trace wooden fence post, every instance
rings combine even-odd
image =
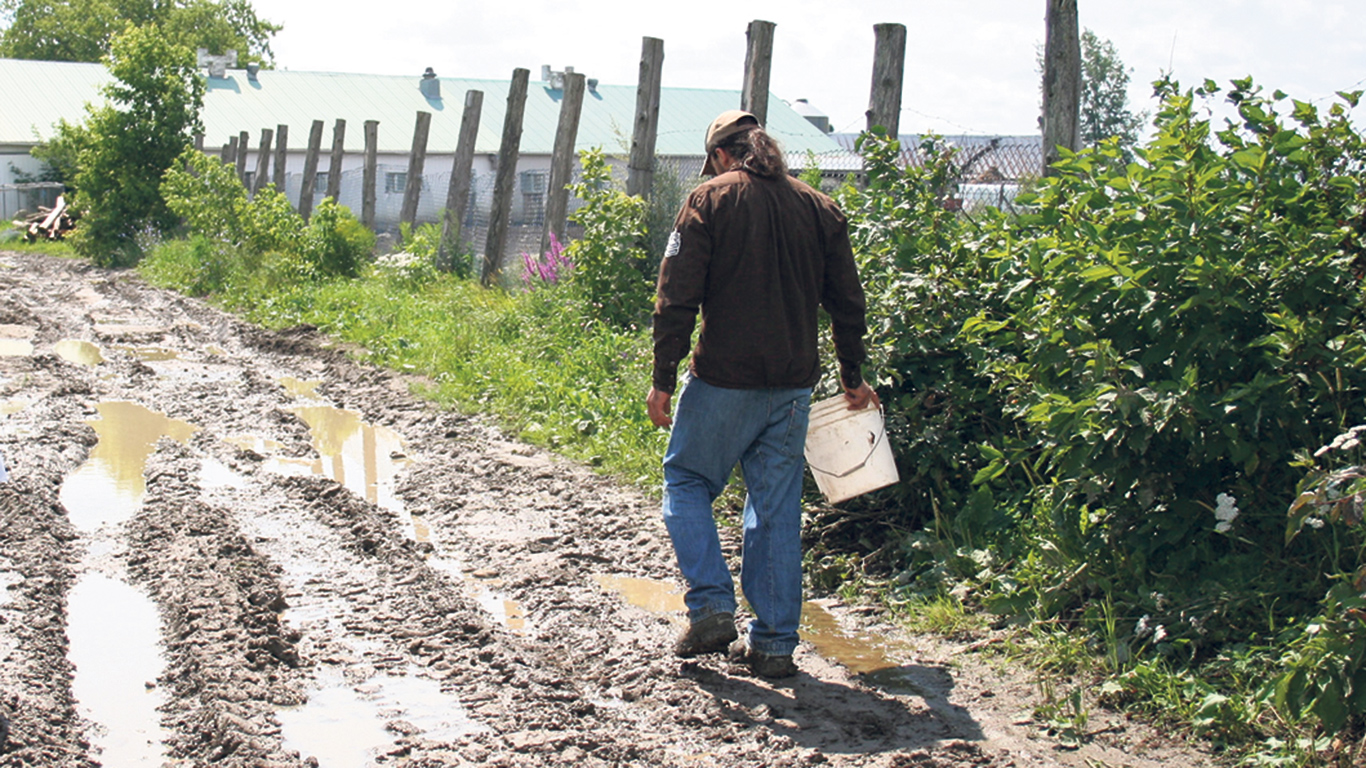
[[[311,215],[316,186],[316,177],[324,125],[322,120],[312,121],[306,154],[298,208],[301,217],[306,223]]]
[[[868,131],[875,126],[881,126],[886,129],[888,138],[894,139],[898,137],[904,74],[906,30],[903,24],[875,24],[874,28],[875,38],[875,55],[870,102],[866,115]]]
[[[287,167],[287,147],[288,125],[277,125],[275,137],[274,171],[273,176],[275,186],[280,193],[287,195],[286,175]]]
[[[235,166],[237,162],[238,150],[238,136],[230,136],[228,143],[224,145],[221,157],[222,161],[226,164]]]
[[[664,57],[663,40],[644,36],[642,46],[632,144],[628,166],[627,194],[648,198],[652,187],[655,161],[654,157],[658,127],[662,66]]]
[[[466,92],[464,110],[453,164],[444,214],[441,239],[438,249],[438,266],[444,270],[450,270],[453,265],[454,254],[459,251],[462,228],[472,183],[472,164],[482,108],[483,91],[471,90]]]
[[[530,70],[518,67],[514,72],[510,86],[496,173],[493,204],[490,219],[480,283],[487,287],[500,282],[503,258],[509,226],[514,182],[516,178],[520,144]]]
[[[203,133],[196,132],[193,136],[193,145],[196,151],[203,152],[204,150],[204,142],[205,138]]]
[[[325,196],[331,198],[336,202],[340,194],[342,169],[344,157],[344,140],[346,123],[345,119],[337,119],[335,123],[328,175],[328,181]]]
[[[766,124],[775,24],[769,21],[755,20],[749,24],[747,32],[747,50],[740,108],[753,114],[761,126]]]
[[[562,246],[565,242],[565,237],[569,188],[576,157],[575,148],[585,89],[585,75],[578,73],[566,73],[556,138],[554,144],[548,186],[548,195],[544,226],[539,253],[544,255],[549,249],[552,234]]]
[[[240,181],[246,186],[246,163],[248,148],[250,139],[248,131],[241,131],[238,136],[238,152],[235,162],[237,175]]]
[[[367,228],[374,229],[375,219],[377,160],[377,137],[378,121],[369,120],[364,123],[365,152],[362,191],[362,222]]]
[[[415,223],[422,187],[425,158],[432,114],[425,111],[417,111],[415,126],[409,160],[400,221],[412,227]]]
[[[264,127],[261,131],[261,138],[259,146],[255,174],[251,191],[253,196],[264,189],[269,169],[273,131]]]
[[[1079,115],[1081,68],[1077,5],[1077,0],[1047,0],[1043,85],[1043,140],[1044,166],[1041,173],[1046,176],[1054,175],[1051,165],[1060,158],[1059,146],[1075,152],[1079,145]]]

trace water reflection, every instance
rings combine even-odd
[[[60,357],[75,364],[89,367],[93,367],[105,362],[99,347],[88,341],[69,339],[64,339],[54,344],[54,352]]]
[[[72,588],[68,597],[69,658],[75,668],[72,690],[82,714],[98,726],[93,738],[101,763],[108,766],[161,766],[166,735],[157,711],[166,698],[154,684],[164,665],[159,652],[159,620],[155,604],[139,591],[125,583],[97,573],[85,573]]]
[[[66,479],[61,488],[59,497],[75,527],[83,531],[92,531],[105,524],[121,522],[131,518],[141,504],[145,491],[144,469],[158,439],[166,437],[185,443],[198,428],[186,422],[170,418],[131,402],[111,401],[97,405],[101,419],[86,422],[96,431],[99,438],[87,461]]]
[[[26,339],[0,338],[0,357],[29,356],[33,354],[34,348],[32,342]]]
[[[364,423],[356,412],[323,405],[300,405],[287,410],[297,415],[309,426],[313,445],[321,457],[312,461],[273,456],[266,464],[266,468],[283,474],[300,474],[306,472],[327,477],[343,485],[357,495],[383,508],[396,512],[401,510],[401,503],[394,495],[395,477],[408,463],[400,436],[393,430]]]
[[[323,668],[315,679],[319,686],[302,706],[277,709],[283,743],[286,750],[297,750],[304,758],[313,757],[321,768],[348,768],[371,765],[379,751],[390,749],[396,737],[385,725],[397,721],[407,723],[429,740],[449,742],[484,728],[469,718],[456,697],[442,691],[436,681],[418,676],[416,667],[410,667],[406,676],[377,675],[359,685],[348,684],[338,671]]]
[[[802,639],[811,644],[820,655],[840,664],[872,685],[899,693],[919,693],[919,689],[904,677],[905,669],[896,657],[910,655],[912,649],[888,644],[884,639],[866,635],[852,634],[844,629],[832,613],[819,603],[808,601],[803,604],[800,631]],[[669,582],[609,574],[596,574],[593,579],[605,590],[618,594],[630,604],[652,612],[681,618],[686,611],[681,588]]]

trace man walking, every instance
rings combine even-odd
[[[685,598],[691,624],[673,648],[680,658],[725,650],[763,677],[793,676],[801,606],[801,495],[811,390],[820,375],[817,309],[822,306],[830,316],[843,389],[852,410],[878,404],[877,396],[863,380],[865,305],[843,216],[830,198],[788,175],[781,151],[751,113],[733,109],[718,116],[707,131],[705,175],[715,176],[692,191],[677,218],[660,269],[654,318],[654,373],[646,404],[653,424],[673,428],[664,459],[663,515],[688,589]],[[741,588],[755,616],[745,640],[737,640],[735,587],[720,547],[711,507],[738,462],[746,485]],[[698,311],[702,325],[673,418],[670,414],[680,363],[687,354]]]

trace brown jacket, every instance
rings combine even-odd
[[[845,218],[829,197],[790,177],[766,180],[742,169],[724,173],[695,188],[678,215],[659,274],[654,322],[654,388],[673,393],[679,364],[687,353],[696,315],[701,309],[701,330],[691,363],[692,374],[715,386],[746,389],[810,387],[821,376],[817,344],[817,307],[829,312],[843,383],[852,388],[862,383],[860,367],[864,361],[865,301],[851,250]]]

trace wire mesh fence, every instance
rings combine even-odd
[[[1040,141],[1034,137],[959,137],[939,137],[940,146],[950,150],[958,181],[946,195],[945,206],[969,214],[984,207],[1010,208],[1021,186],[1037,176],[1041,164]],[[646,249],[654,261],[662,252],[674,218],[688,192],[699,183],[703,157],[657,157],[648,214]],[[512,194],[507,237],[501,258],[504,265],[521,264],[521,254],[539,252],[545,224],[549,169],[529,169],[518,172]],[[459,230],[458,252],[475,259],[483,259],[494,205],[495,172],[477,171],[472,174],[469,202]],[[790,155],[786,161],[794,174],[815,164],[827,189],[849,181],[860,187],[865,183],[862,157],[853,149],[852,138],[834,136],[846,148],[817,155]],[[407,165],[381,164],[376,169],[374,228],[381,233],[398,234],[407,180]],[[451,179],[451,171],[434,171],[423,175],[414,226],[442,223]],[[342,172],[338,202],[360,217],[362,210],[363,170],[355,169]],[[903,136],[900,162],[906,166],[922,166],[929,160],[930,152],[917,136]],[[288,173],[284,192],[297,207],[303,184],[303,173]],[[626,158],[610,158],[616,180],[625,184]],[[325,172],[315,180],[314,207],[324,199],[327,181]],[[571,193],[567,207],[572,215],[584,202]],[[568,238],[575,239],[582,233],[572,220],[567,227]],[[576,168],[570,185],[581,181]]]
[[[8,222],[22,216],[38,213],[41,207],[51,208],[55,206],[57,197],[63,193],[64,185],[57,182],[36,182],[22,184],[0,185],[0,221]]]

